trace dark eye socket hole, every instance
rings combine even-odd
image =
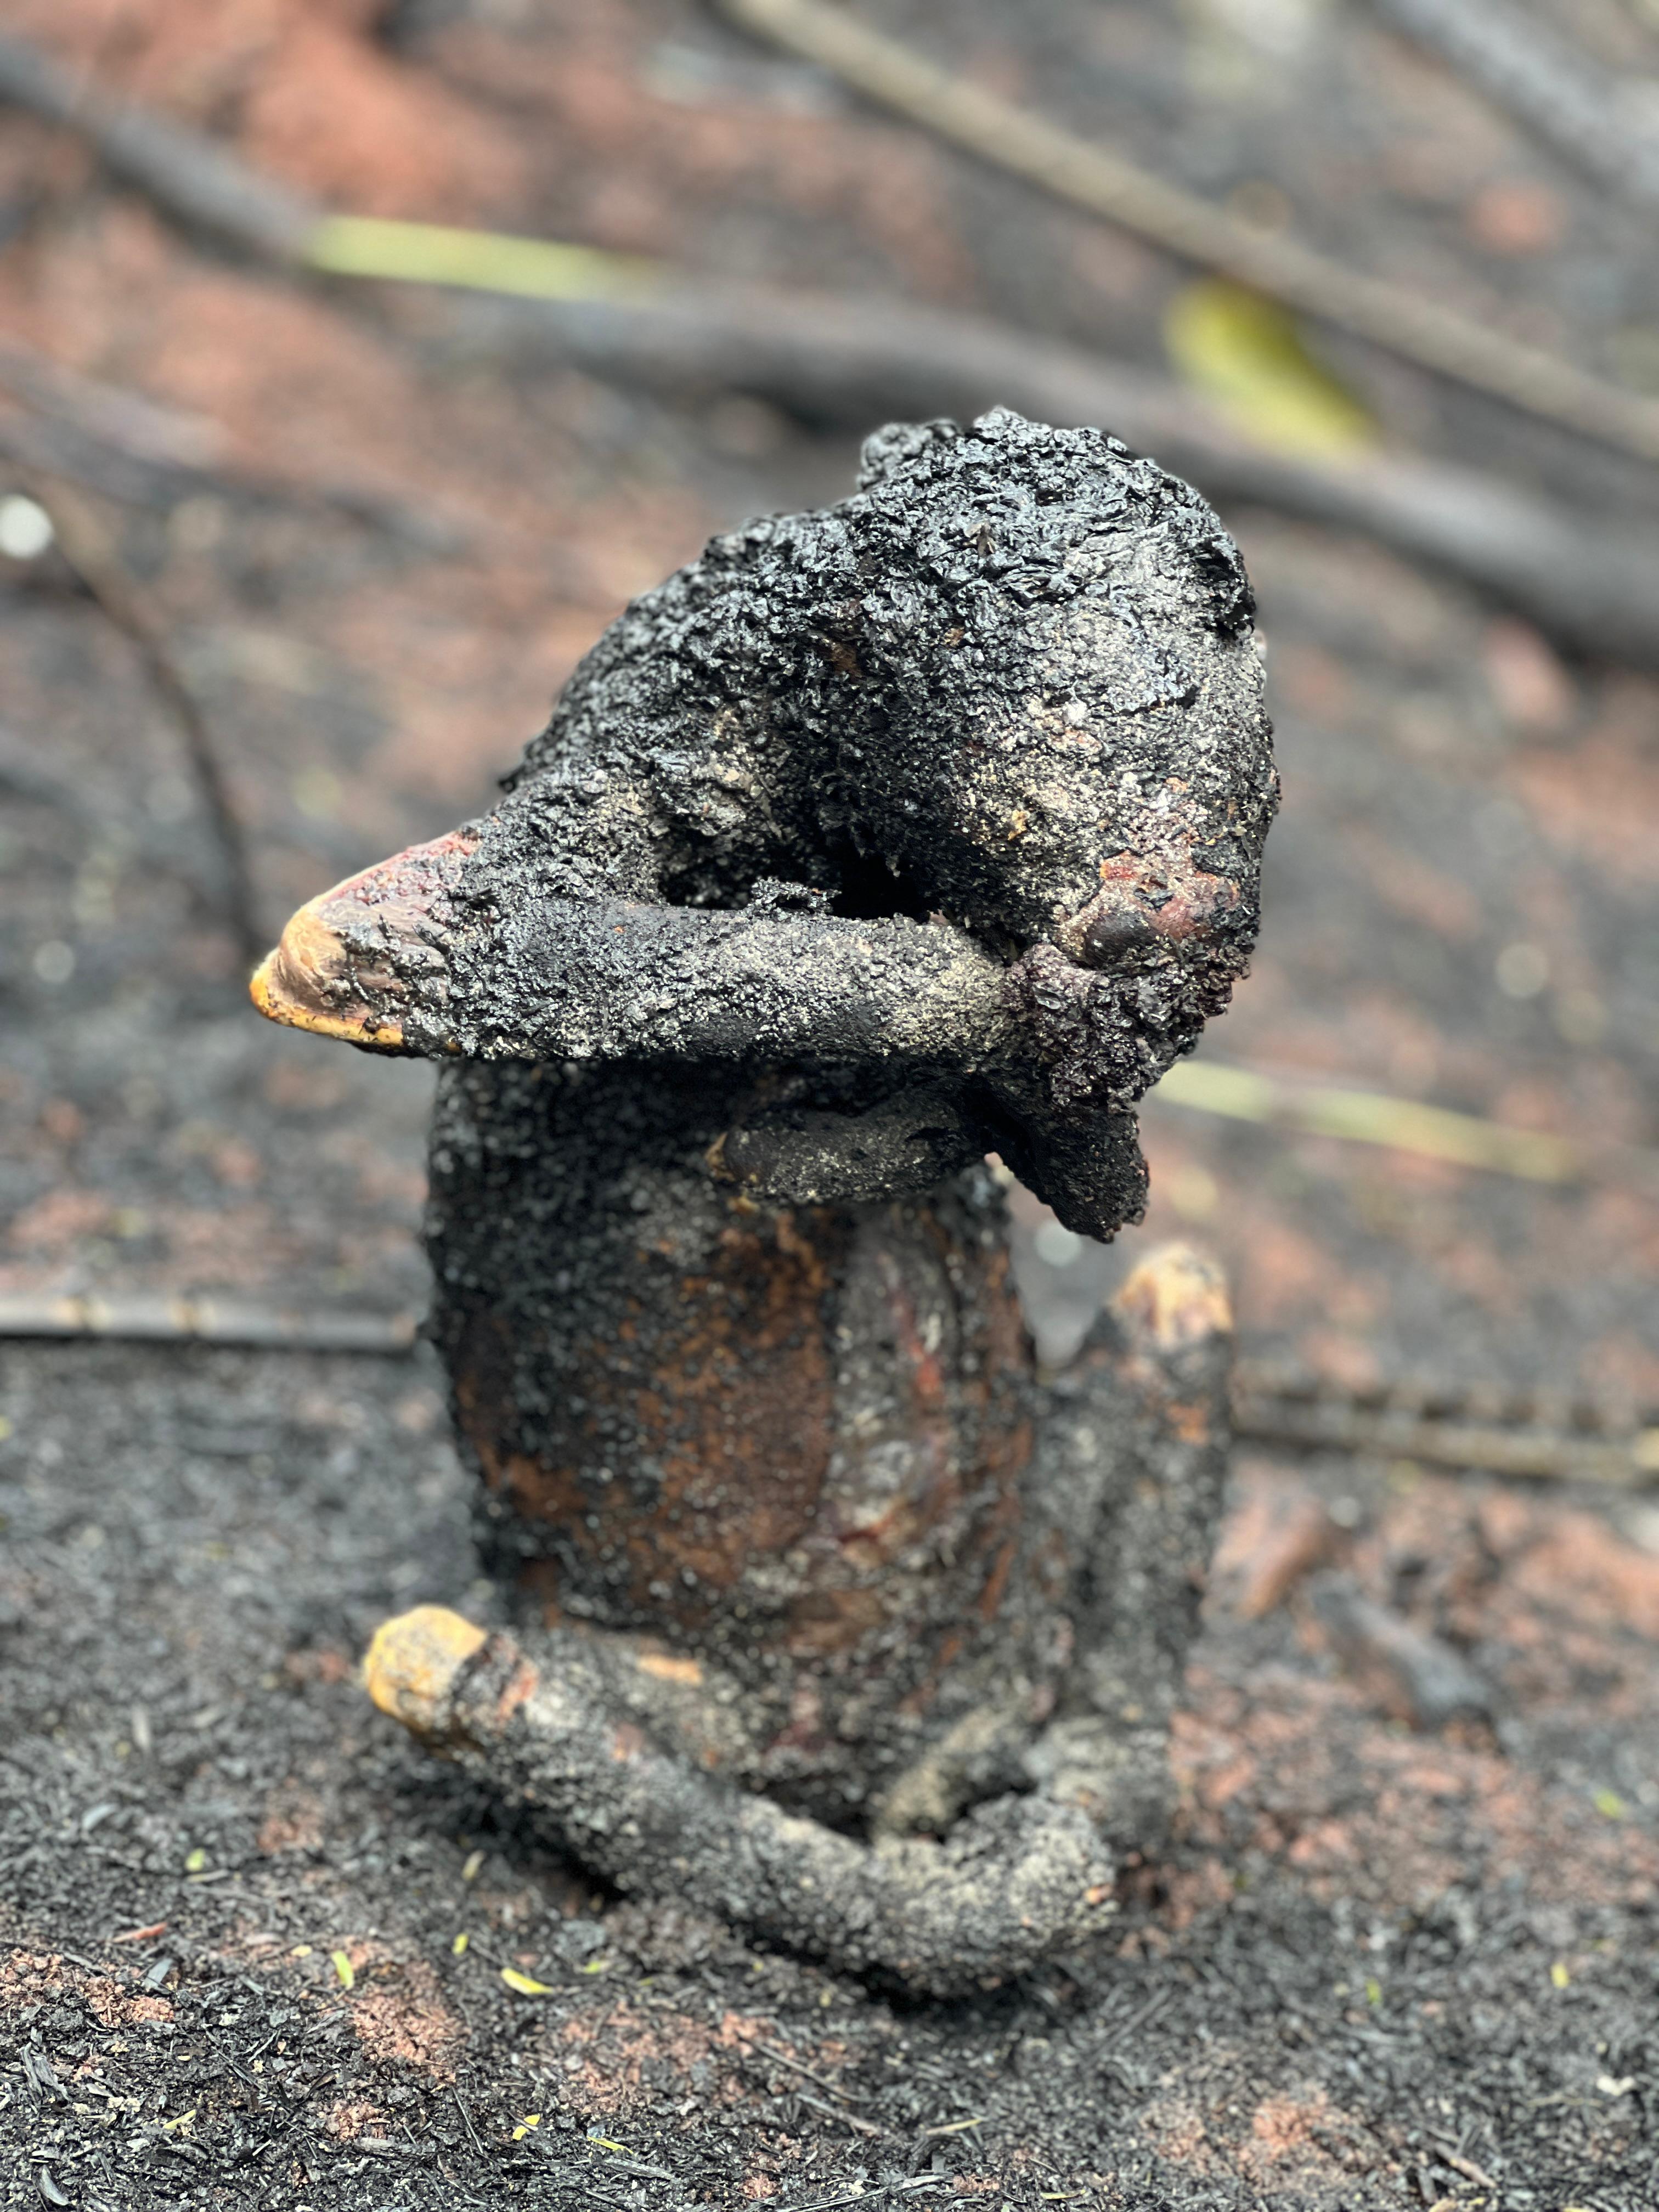
[[[895,874],[878,856],[862,854],[848,843],[829,855],[829,864],[838,886],[834,900],[836,913],[852,919],[882,919],[899,916],[925,921],[931,909],[928,902],[906,873]]]
[[[1146,920],[1131,912],[1109,912],[1095,916],[1085,931],[1079,951],[1079,964],[1096,969],[1116,966],[1152,944],[1153,933]]]

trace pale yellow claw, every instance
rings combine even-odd
[[[420,1735],[432,1734],[460,1668],[487,1641],[486,1632],[448,1608],[425,1604],[385,1622],[376,1630],[362,1667],[365,1686],[376,1706]]]
[[[1231,1334],[1233,1320],[1225,1278],[1217,1263],[1184,1243],[1175,1243],[1157,1249],[1135,1268],[1113,1301],[1124,1321],[1149,1338],[1158,1351],[1170,1353],[1215,1334]]]
[[[310,900],[290,918],[274,951],[261,963],[250,981],[250,994],[258,1011],[273,1021],[325,1036],[386,1050],[398,1050],[405,1042],[398,1002],[407,999],[411,969],[441,996],[445,982],[441,942],[455,884],[477,840],[469,828],[404,850]]]
[[[324,987],[343,963],[343,947],[315,912],[315,902],[295,914],[286,926],[278,945],[258,967],[250,981],[250,995],[256,1008],[269,1019],[322,1036],[386,1048],[403,1044],[402,1024],[372,1013],[367,1007],[343,1012],[333,1010],[324,1001]]]

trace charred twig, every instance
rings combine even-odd
[[[471,2113],[458,2090],[452,2090],[452,2095],[476,2152],[481,2160],[485,2156],[483,2147],[477,2135]]]
[[[1317,1577],[1310,1589],[1313,1609],[1346,1665],[1395,1717],[1419,1729],[1434,1731],[1454,1719],[1488,1720],[1493,1704],[1490,1688],[1453,1646],[1365,1597],[1350,1575],[1330,1571]]]
[[[207,470],[223,459],[227,438],[217,424],[204,415],[164,404],[81,374],[9,337],[0,341],[0,387],[48,416],[69,424],[87,436],[118,448],[135,459],[186,470]]]
[[[880,2138],[889,2132],[878,2124],[867,2120],[842,2106],[833,2105],[803,2090],[796,2089],[790,2093],[796,2101],[831,2118],[852,2131],[869,2138]]]
[[[82,55],[73,75],[52,69],[53,91],[58,102],[58,112],[37,111],[48,125],[43,142],[15,198],[0,213],[0,252],[5,251],[14,239],[28,232],[51,204],[54,196],[54,159],[60,143],[78,136],[74,127],[88,99],[94,94],[96,72],[113,26],[113,15],[107,12],[90,53]],[[11,97],[3,88],[7,57],[0,52],[0,97]],[[33,57],[33,49],[25,49],[26,56]]]
[[[909,303],[687,281],[582,249],[474,234],[465,258],[453,231],[446,262],[392,248],[395,234],[433,235],[427,226],[341,226],[193,132],[157,117],[144,117],[144,146],[173,145],[179,156],[160,165],[112,159],[112,167],[170,215],[281,264],[406,281],[451,282],[467,257],[470,286],[491,281],[540,296],[457,307],[443,349],[566,359],[597,375],[684,396],[728,390],[755,393],[811,420],[850,425],[890,417],[971,416],[996,403],[1055,423],[1102,424],[1165,460],[1224,507],[1255,505],[1362,534],[1491,592],[1572,648],[1648,665],[1659,661],[1659,546],[1651,532],[1573,511],[1480,472],[1395,454],[1324,459],[1285,456],[1251,443],[1207,405],[1169,381],[1030,333]],[[114,497],[155,502],[157,480],[134,455],[67,447],[65,425],[50,466]],[[53,115],[72,111],[72,88],[54,66],[14,40],[0,40],[0,94]],[[336,501],[421,543],[419,530],[348,489]],[[73,110],[100,149],[101,108]],[[562,257],[533,278],[528,264],[537,255]],[[286,216],[274,222],[265,196],[274,191]],[[234,172],[238,190],[217,189]]]
[[[166,511],[198,491],[223,495],[231,489],[225,481],[207,471],[126,451],[107,440],[92,436],[74,424],[31,413],[9,410],[0,416],[0,457],[23,472],[44,474],[126,507]]]
[[[1581,1140],[1497,1121],[1385,1094],[1333,1086],[1217,1062],[1188,1060],[1170,1070],[1156,1094],[1161,1101],[1228,1118],[1367,1144],[1545,1184],[1596,1183],[1659,1193],[1659,1152],[1637,1146]]]
[[[1290,307],[1510,405],[1645,459],[1659,459],[1659,405],[1388,282],[1358,273],[1299,243],[1265,233],[1060,126],[948,71],[822,0],[715,0],[726,19],[836,74],[866,96],[1067,204],[1106,218],[1184,260],[1213,270]]]
[[[58,545],[65,561],[106,620],[133,645],[153,690],[169,712],[181,738],[204,810],[218,848],[225,886],[225,914],[243,957],[255,958],[264,940],[246,838],[207,720],[168,649],[161,633],[123,572],[108,537],[91,511],[56,477],[41,477],[33,488],[52,518]]]
[[[1659,1482],[1659,1428],[1649,1427],[1620,1439],[1577,1437],[1545,1429],[1509,1428],[1493,1424],[1377,1410],[1352,1402],[1326,1387],[1310,1399],[1289,1398],[1252,1390],[1250,1370],[1244,1370],[1234,1402],[1234,1431],[1243,1438],[1297,1449],[1415,1462],[1458,1471],[1478,1471],[1513,1480],[1577,1480],[1633,1490]]]
[[[245,1302],[137,1293],[53,1297],[0,1293],[0,1339],[87,1340],[210,1345],[330,1352],[402,1355],[410,1352],[419,1340],[421,1323],[416,1316],[362,1311],[305,1312]]]
[[[465,303],[442,346],[538,362],[552,355],[602,379],[647,387],[676,399],[738,390],[816,423],[974,415],[996,403],[1054,423],[1105,425],[1141,452],[1154,452],[1230,514],[1256,507],[1366,536],[1405,557],[1457,577],[1512,608],[1572,650],[1650,665],[1659,663],[1659,536],[1631,523],[1580,513],[1488,473],[1391,452],[1318,458],[1283,454],[1245,438],[1208,404],[1164,378],[989,321],[911,304],[767,288],[665,284],[658,291],[597,298]]]
[[[1629,86],[1542,21],[1501,0],[1369,0],[1382,21],[1431,51],[1500,110],[1522,125],[1589,179],[1638,207],[1659,208],[1659,131],[1641,125],[1624,104]]]
[[[177,219],[277,260],[294,259],[315,227],[320,210],[304,195],[257,173],[201,136],[179,128],[131,104],[114,101],[75,79],[31,44],[13,35],[0,35],[0,96],[87,138],[110,172],[137,188]]]
[[[1240,1397],[1281,1400],[1299,1407],[1331,1401],[1376,1415],[1401,1415],[1431,1422],[1458,1421],[1478,1426],[1528,1429],[1577,1438],[1622,1439],[1639,1429],[1659,1424],[1659,1404],[1637,1405],[1626,1399],[1589,1397],[1546,1387],[1522,1388],[1490,1381],[1455,1382],[1425,1374],[1404,1372],[1364,1385],[1345,1382],[1297,1364],[1266,1358],[1241,1360],[1236,1370],[1236,1389]]]
[[[1139,2006],[1133,2008],[1122,2019],[1110,2026],[1097,2048],[1099,2056],[1104,2057],[1126,2042],[1131,2036],[1141,2033],[1173,2001],[1174,1991],[1165,1986]]]
[[[843,2100],[850,2100],[850,2094],[823,2075],[779,2049],[739,2033],[738,2039],[747,2048],[759,2056],[780,2064],[813,2082],[830,2094]]]
[[[47,474],[123,506],[149,510],[170,511],[189,497],[205,496],[260,507],[332,510],[424,553],[454,556],[466,545],[463,529],[434,511],[422,509],[367,485],[291,481],[226,465],[207,469],[150,458],[88,433],[71,422],[15,412],[0,416],[0,455],[22,471]]]
[[[367,483],[293,479],[244,466],[232,456],[228,434],[213,420],[84,375],[9,337],[0,344],[0,387],[28,406],[29,414],[0,414],[0,455],[126,505],[168,510],[187,497],[207,495],[264,505],[331,508],[428,552],[454,552],[462,540],[451,523]]]
[[[1589,1401],[1566,1401],[1479,1383],[1458,1387],[1401,1376],[1362,1389],[1267,1361],[1243,1358],[1236,1365],[1232,1396],[1233,1433],[1247,1440],[1301,1449],[1397,1460],[1520,1481],[1576,1481],[1632,1490],[1659,1485],[1659,1411]],[[242,1301],[125,1293],[62,1297],[0,1294],[0,1341],[36,1339],[208,1345],[326,1353],[406,1356],[421,1340],[423,1322],[414,1313],[304,1312]]]
[[[830,2198],[818,2198],[798,2208],[798,2212],[846,2212],[846,2208],[872,2205],[884,2197],[889,2197],[931,2193],[947,2185],[948,2177],[941,2175],[927,2175],[904,2180],[878,2182],[869,2190],[861,2179],[852,2191]]]

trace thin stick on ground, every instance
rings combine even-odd
[[[110,537],[92,511],[56,477],[32,477],[28,488],[51,517],[58,548],[70,568],[107,621],[132,644],[153,690],[175,724],[220,857],[224,883],[224,917],[234,934],[239,954],[249,961],[258,959],[267,940],[260,922],[245,833],[208,723],[153,619],[125,574]]]
[[[391,1356],[408,1355],[420,1339],[420,1317],[409,1312],[382,1313],[362,1310],[299,1311],[271,1304],[139,1292],[80,1297],[0,1293],[0,1341],[27,1339],[209,1345],[246,1348]]]
[[[57,103],[52,111],[39,110],[48,125],[43,144],[37,149],[21,191],[0,216],[0,253],[29,233],[52,203],[57,188],[52,177],[58,145],[83,136],[79,127],[86,102],[95,98],[96,75],[117,26],[117,10],[112,0],[106,0],[91,52],[82,57],[73,75],[65,73],[52,84]],[[3,88],[8,62],[16,58],[9,52],[0,52],[0,88]],[[81,191],[89,179],[83,171]]]
[[[1234,1436],[1256,1443],[1384,1461],[1415,1462],[1455,1472],[1477,1472],[1510,1480],[1578,1481],[1632,1491],[1651,1486],[1659,1480],[1659,1431],[1647,1430],[1626,1443],[1406,1415],[1357,1406],[1328,1394],[1304,1400],[1255,1395],[1244,1386],[1236,1395],[1233,1413]]]
[[[1583,1141],[1377,1092],[1330,1085],[1218,1062],[1178,1060],[1148,1096],[1156,1100],[1218,1116],[1360,1143],[1548,1185],[1598,1184],[1659,1194],[1659,1154],[1651,1149],[1595,1139]]]
[[[1629,1489],[1659,1486],[1659,1410],[1570,1400],[1561,1402],[1481,1382],[1453,1388],[1426,1379],[1399,1375],[1363,1389],[1273,1362],[1243,1358],[1235,1367],[1231,1416],[1234,1436],[1254,1442],[1419,1462],[1519,1480],[1574,1480]],[[9,1295],[0,1296],[0,1340],[122,1341],[228,1346],[331,1354],[406,1357],[421,1340],[419,1316],[351,1310],[303,1313],[259,1304],[129,1294],[106,1298]]]
[[[0,455],[22,470],[56,477],[119,504],[165,511],[193,496],[206,495],[244,503],[332,509],[427,552],[455,553],[464,543],[459,526],[430,508],[406,501],[368,479],[288,473],[247,463],[237,457],[228,432],[214,419],[85,374],[8,335],[0,343],[0,390],[20,406],[0,413]]]
[[[255,172],[199,134],[184,131],[127,102],[113,100],[88,82],[79,82],[27,41],[13,35],[0,35],[0,97],[82,137],[94,146],[105,167],[135,186],[172,215],[278,261],[295,256],[322,212],[307,196]]]
[[[1100,424],[1185,477],[1230,515],[1253,507],[1362,534],[1409,560],[1457,577],[1516,611],[1570,650],[1649,666],[1659,662],[1659,545],[1651,529],[1552,499],[1483,471],[1381,448],[1329,456],[1280,453],[1243,435],[1216,409],[1165,377],[990,320],[915,304],[767,286],[702,286],[665,281],[659,289],[599,296],[458,301],[439,352],[541,367],[550,358],[609,381],[647,388],[680,404],[733,390],[763,398],[787,413],[861,428],[874,421],[951,416],[966,422],[996,403],[1055,425]]]
[[[820,0],[715,0],[726,20],[830,72],[871,100],[1066,204],[1105,218],[1183,260],[1215,270],[1284,305],[1525,411],[1645,459],[1659,459],[1659,405],[1389,283],[1354,271],[1296,241],[1267,234],[1052,122],[958,76]]]

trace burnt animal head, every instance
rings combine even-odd
[[[884,432],[866,446],[861,492],[844,507],[858,592],[836,611],[838,684],[821,707],[854,834],[933,907],[1012,955],[1047,937],[1096,969],[1115,964],[1128,947],[1092,924],[1139,895],[1148,935],[1158,935],[1172,884],[1209,879],[1198,903],[1232,916],[1254,872],[1249,818],[1240,823],[1240,769],[1262,774],[1260,670],[1250,637],[1251,597],[1237,553],[1206,507],[1184,486],[1097,432],[1054,432],[999,413],[964,434],[951,423]]]
[[[868,441],[859,491],[827,512],[760,520],[710,543],[702,557],[629,608],[580,665],[492,815],[337,888],[297,916],[254,988],[264,1012],[376,1048],[479,1058],[648,1060],[804,1070],[812,1111],[842,1113],[923,1093],[926,1126],[954,1135],[884,1152],[888,1188],[995,1144],[1078,1229],[1108,1235],[1135,1202],[1128,1108],[1224,1002],[1254,940],[1258,856],[1275,797],[1248,586],[1236,549],[1191,489],[1097,430],[1053,431],[999,410],[973,426],[891,427]]]

